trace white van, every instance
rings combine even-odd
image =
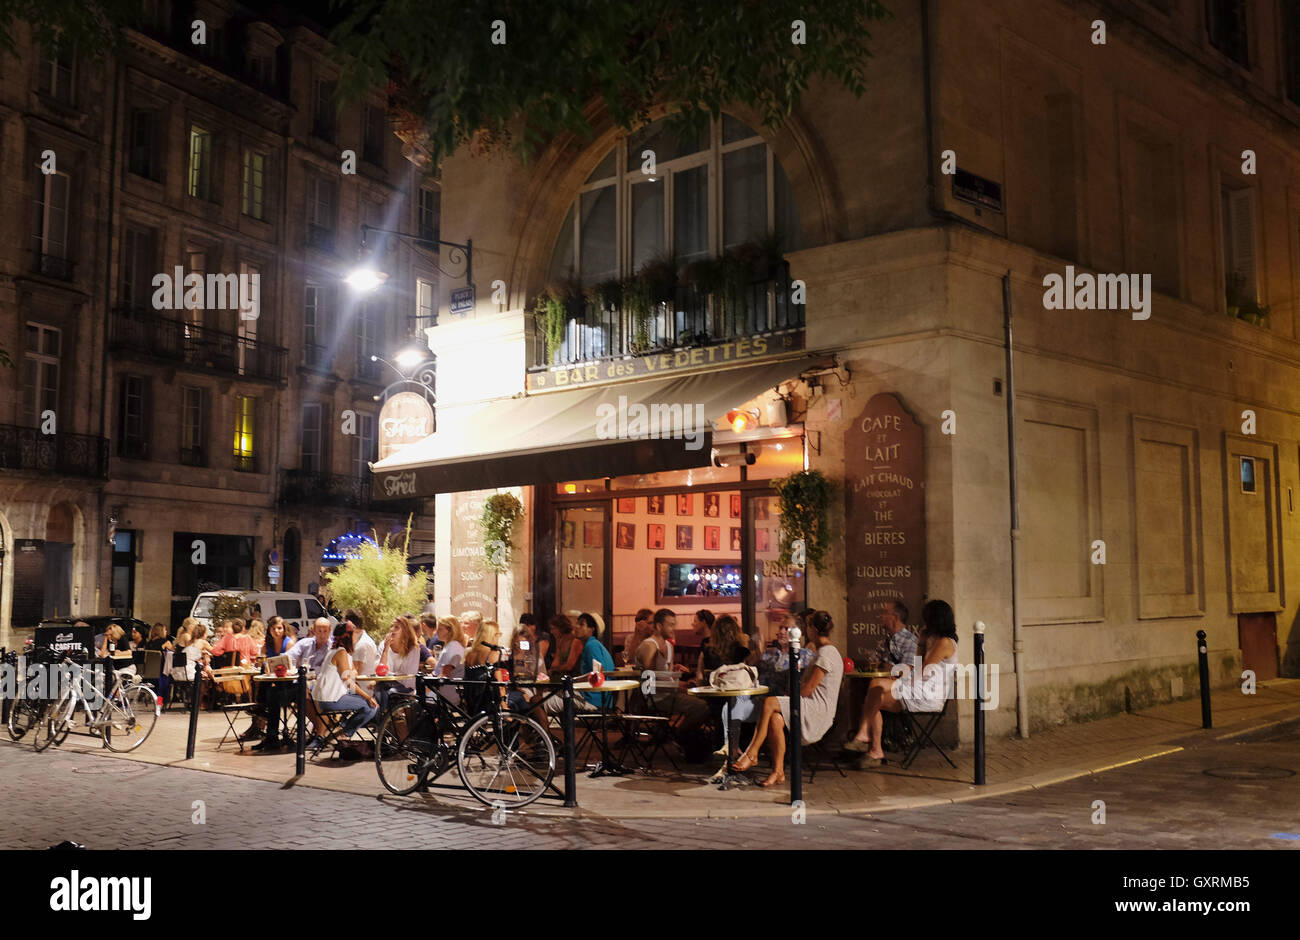
[[[326,617],[333,627],[339,622],[322,607],[316,597],[308,594],[227,590],[227,591],[201,593],[195,599],[190,616],[206,625],[210,634],[216,625],[212,621],[212,612],[215,601],[220,595],[233,596],[242,595],[247,605],[245,620],[259,619],[265,621],[272,616],[279,616],[284,619],[292,635],[300,638],[309,635],[311,623],[319,617]]]

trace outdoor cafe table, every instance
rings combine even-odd
[[[734,766],[741,723],[734,718],[734,709],[729,709],[728,748],[727,758],[721,771],[709,781],[719,780],[718,790],[728,790],[741,783],[750,783],[748,777]],[[760,685],[749,689],[722,690],[706,686],[687,689],[688,694],[707,699],[712,698],[723,699],[766,695],[770,691],[768,687]]]
[[[868,684],[872,679],[883,678],[890,678],[892,664],[887,663],[879,669],[860,669],[845,673],[847,679],[867,680]],[[865,689],[860,697],[850,685],[849,700],[849,716],[851,728],[857,728],[861,716],[862,702],[865,697]]]
[[[609,749],[607,736],[608,720],[608,712],[607,699],[602,696],[600,712],[601,735],[596,740],[601,753],[601,759],[588,776],[594,778],[605,775],[620,775],[627,772],[613,757]],[[607,679],[599,688],[588,682],[576,682],[573,687],[576,692],[592,692],[609,693],[626,692],[638,687],[639,683],[631,679]]]
[[[284,703],[280,696],[275,696],[273,707],[267,717],[268,726],[264,742],[278,741],[279,737],[279,729]],[[254,683],[289,684],[297,683],[298,677],[296,670],[283,676],[273,675],[257,675],[252,678]]]

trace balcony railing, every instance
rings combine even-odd
[[[774,276],[755,280],[729,295],[706,291],[692,284],[676,285],[673,303],[652,304],[650,314],[639,322],[626,308],[587,298],[576,315],[571,310],[560,348],[552,358],[547,355],[545,329],[539,322],[535,331],[529,371],[541,371],[553,366],[652,354],[684,347],[709,346],[743,338],[803,329],[805,322],[804,305],[792,302],[788,263],[781,262],[773,272]]]
[[[35,253],[34,271],[44,276],[60,280],[71,281],[74,276],[75,262],[65,258],[39,252]]]
[[[240,376],[251,379],[283,383],[286,378],[287,350],[232,333],[189,324],[181,320],[145,313],[141,308],[114,308],[111,321],[110,345],[115,351],[181,364],[197,370]]]
[[[402,514],[420,511],[422,503],[419,499],[385,500],[371,500],[372,479],[368,471],[363,477],[296,470],[290,469],[279,472],[278,494],[279,504],[285,506],[309,505],[328,506]]]
[[[46,435],[34,428],[0,425],[0,470],[30,471],[43,474],[100,479],[108,479],[108,442],[101,437],[63,433]]]

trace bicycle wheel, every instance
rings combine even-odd
[[[46,749],[53,743],[56,736],[55,725],[61,722],[61,717],[66,712],[68,705],[65,697],[60,699],[57,703],[47,703],[35,721],[32,734],[34,751],[40,752]]]
[[[156,723],[158,712],[158,696],[150,685],[143,683],[120,689],[103,706],[98,720],[102,722],[101,731],[106,747],[117,752],[129,752],[140,746],[148,738]]]
[[[488,806],[502,805],[508,809],[522,808],[542,796],[553,777],[556,762],[554,747],[550,737],[536,721],[526,715],[505,712],[484,714],[475,719],[460,736],[457,748],[458,770],[464,785],[476,799]]]
[[[434,715],[430,710],[416,703],[401,703],[392,708],[383,719],[378,731],[375,758],[377,771],[381,782],[388,791],[397,795],[409,794],[421,786],[433,764],[437,750]]]
[[[12,740],[19,741],[30,731],[35,727],[36,723],[44,713],[46,703],[40,700],[22,698],[15,701],[11,709],[7,725],[8,734]]]

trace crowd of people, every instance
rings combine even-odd
[[[467,669],[486,676],[504,667],[523,685],[509,689],[504,703],[513,710],[537,710],[543,720],[563,710],[563,697],[531,684],[616,669],[602,617],[595,613],[561,613],[544,620],[525,612],[506,638],[502,625],[472,612],[460,616],[406,615],[395,617],[379,644],[370,636],[360,612],[348,609],[337,626],[320,617],[301,640],[281,617],[222,620],[209,638],[205,624],[187,617],[174,637],[161,622],[153,625],[146,638],[138,624],[127,634],[121,626],[110,625],[93,640],[99,657],[127,650],[172,651],[171,669],[160,678],[160,695],[169,683],[211,677],[214,660],[247,665],[282,656],[289,669],[307,668],[312,684],[306,713],[314,732],[308,746],[320,748],[327,736],[329,713],[344,713],[337,732],[348,738],[383,713],[393,695],[414,692],[417,672],[448,680],[437,692],[459,705]],[[678,654],[678,611],[642,608],[620,652],[619,665],[658,677],[647,697],[652,708],[672,716],[673,734],[689,760],[706,729],[714,754],[727,754],[733,721],[742,726],[738,770],[754,767],[764,746],[770,749],[774,768],[763,785],[781,784],[790,708],[791,627],[798,626],[805,640],[798,650],[801,737],[806,744],[821,740],[833,725],[845,666],[830,613],[810,610],[784,615],[767,646],[733,615],[702,609],[692,613],[689,627],[700,644],[691,665]],[[878,669],[922,659],[923,667],[937,667],[945,678],[955,668],[957,639],[952,607],[934,599],[923,607],[920,637],[906,626],[909,611],[901,601],[887,605],[880,616],[883,639],[868,657]],[[862,753],[865,764],[881,762],[883,712],[936,712],[949,692],[945,685],[908,682],[891,677],[871,680],[859,726],[845,748]],[[699,698],[687,690],[708,684],[716,669],[749,666],[757,683],[770,690],[766,697]],[[257,750],[280,747],[278,736],[267,732],[266,714],[289,701],[290,689],[270,682],[259,690],[264,708],[241,739],[264,737]],[[579,711],[595,711],[612,702],[610,694],[585,689],[574,700]],[[361,680],[377,671],[396,679],[382,682]]]

